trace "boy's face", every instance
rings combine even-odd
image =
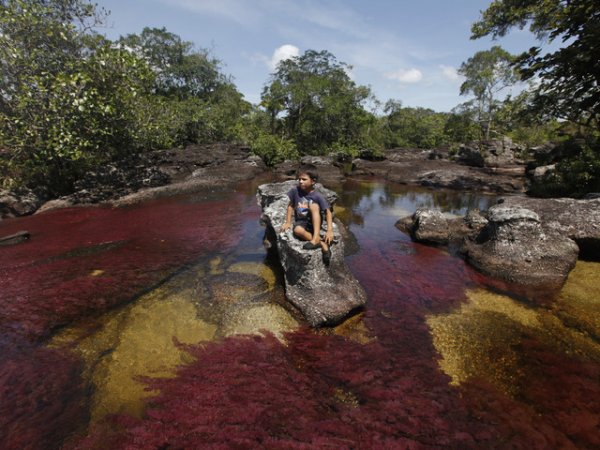
[[[304,173],[300,173],[298,177],[299,186],[302,190],[307,191],[309,191],[313,189],[315,182],[311,179],[309,175]]]

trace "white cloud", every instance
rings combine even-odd
[[[299,56],[299,48],[293,45],[289,44],[285,44],[275,49],[272,56],[270,60],[267,61],[267,65],[271,70],[275,70],[279,62],[288,59]]]
[[[419,82],[423,79],[423,75],[421,71],[415,68],[412,68],[407,70],[403,69],[398,70],[393,72],[388,72],[384,73],[385,78],[392,80],[400,81],[402,83],[410,84]]]
[[[461,80],[462,77],[458,73],[456,68],[452,66],[443,65],[439,65],[440,68],[444,77],[452,81],[456,81]]]

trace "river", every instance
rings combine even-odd
[[[0,432],[6,449],[106,448],[594,448],[600,444],[600,263],[580,260],[560,292],[537,294],[486,278],[467,265],[455,252],[416,243],[394,226],[398,219],[426,205],[454,215],[475,207],[485,209],[495,202],[495,197],[453,192],[414,189],[376,180],[354,181],[333,188],[341,195],[333,211],[355,236],[345,260],[368,294],[366,308],[337,327],[311,330],[287,304],[278,262],[266,259],[255,194],[258,181],[241,183],[234,189],[215,188],[202,193],[155,200],[124,208],[96,207],[63,209],[0,222],[0,236],[27,229],[32,235],[28,242],[0,249]]]

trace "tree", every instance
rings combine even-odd
[[[33,0],[9,0],[0,3],[0,63],[4,71],[0,80],[0,145],[10,153],[9,162],[4,161],[5,171],[25,183],[47,185],[55,195],[68,192],[73,181],[86,167],[112,157],[117,153],[131,150],[135,142],[134,111],[137,97],[148,91],[152,77],[144,62],[131,53],[113,48],[109,41],[89,32],[89,25],[96,23],[97,16],[94,7],[87,2],[76,0],[37,1]]]
[[[473,106],[477,114],[477,120],[480,124],[484,138],[488,140],[494,119],[494,115],[499,103],[497,97],[502,90],[516,83],[517,77],[512,65],[514,57],[499,46],[494,46],[490,50],[478,52],[461,65],[458,72],[466,78],[460,89],[460,94],[465,95],[471,93],[475,97]]]
[[[362,106],[371,97],[370,88],[356,85],[349,77],[346,71],[350,69],[345,63],[338,62],[332,54],[326,51],[307,50],[303,55],[280,62],[268,85],[262,91],[261,104],[269,115],[271,122],[271,131],[285,138],[294,140],[299,151],[304,154],[321,154],[333,147],[340,148],[350,148],[362,145],[374,119]]]
[[[154,98],[149,101],[144,113],[150,115],[147,120],[140,116],[140,120],[151,121],[150,133],[146,133],[146,145],[153,147],[166,144],[179,145],[189,142],[199,143],[234,139],[235,129],[244,114],[249,112],[250,104],[244,100],[242,95],[228,77],[221,72],[220,61],[210,56],[210,51],[203,49],[197,50],[192,42],[183,41],[181,37],[162,28],[144,28],[141,34],[130,34],[119,39],[119,45],[145,59],[152,69],[155,75],[154,93],[162,99]]]
[[[184,41],[177,35],[168,31],[164,28],[151,28],[145,27],[140,35],[130,34],[119,39],[119,44],[147,60],[156,75],[156,92],[161,95],[178,97],[180,99],[194,97],[206,100],[222,85],[230,82],[220,70],[219,60],[210,56],[210,52],[205,49],[196,50],[192,42]]]
[[[598,130],[600,122],[600,3],[596,0],[495,0],[482,14],[481,19],[472,25],[472,40],[489,35],[494,37],[503,36],[513,27],[523,28],[527,26],[540,40],[559,41],[563,44],[558,50],[544,54],[539,46],[533,47],[519,56],[516,62],[522,76],[526,79],[538,78],[540,82],[536,90],[535,106],[539,112],[551,113],[556,117],[569,120]]]
[[[387,115],[386,118],[386,128],[385,145],[387,148],[408,146],[420,148],[433,148],[442,145],[446,143],[446,137],[444,133],[444,129],[446,120],[446,115],[442,113],[438,113],[430,109],[422,108],[403,108],[400,101],[394,100],[389,100],[384,107],[384,111]]]

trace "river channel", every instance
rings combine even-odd
[[[278,262],[267,259],[262,243],[263,233],[255,194],[258,181],[119,208],[94,207],[54,210],[27,217],[0,221],[0,236],[26,230],[32,234],[28,242],[0,249],[0,433],[3,449],[94,448],[600,448],[600,263],[580,260],[560,292],[533,293],[487,278],[470,267],[452,250],[415,243],[393,224],[422,206],[460,215],[470,208],[486,209],[497,201],[493,196],[416,189],[377,180],[351,181],[332,187],[340,195],[333,212],[352,232],[345,260],[368,294],[368,306],[337,327],[312,330],[287,303]]]

